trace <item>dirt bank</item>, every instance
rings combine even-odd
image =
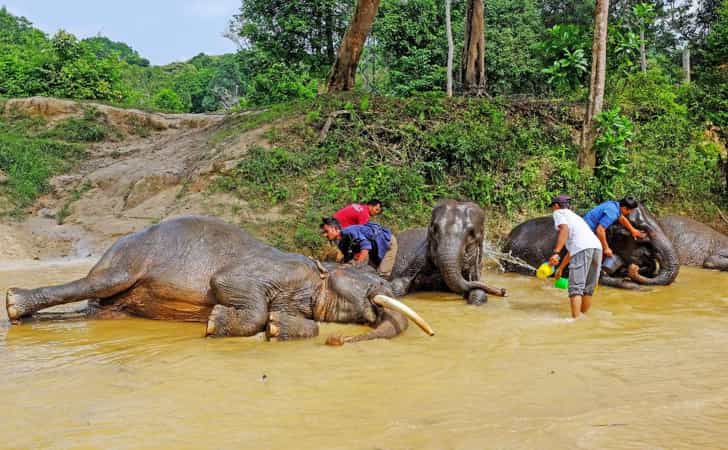
[[[107,123],[122,131],[123,137],[92,145],[89,149],[89,157],[71,171],[50,179],[50,193],[39,198],[20,220],[3,219],[0,223],[0,259],[50,258],[64,256],[82,257],[99,254],[112,242],[120,237],[170,217],[188,214],[213,214],[230,221],[254,223],[281,219],[281,214],[274,208],[264,213],[254,212],[245,201],[225,193],[216,193],[208,189],[215,177],[232,169],[251,146],[268,146],[268,140],[264,138],[265,126],[237,134],[227,134],[220,138],[226,117],[222,115],[198,114],[165,114],[123,109],[105,105],[39,97],[6,101],[3,113],[38,116],[51,123],[71,117],[81,117],[90,107],[99,112]],[[144,128],[140,136],[132,133],[131,126]]]

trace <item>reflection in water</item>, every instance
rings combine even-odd
[[[185,447],[286,448],[295,442],[295,448],[399,449],[488,448],[576,448],[717,447],[728,438],[728,275],[683,267],[675,285],[636,293],[600,287],[591,313],[582,320],[570,322],[565,292],[536,279],[513,275],[486,275],[491,284],[509,288],[510,298],[492,298],[484,308],[469,307],[454,295],[427,293],[406,298],[437,330],[436,337],[429,338],[413,325],[401,338],[330,348],[323,345],[328,334],[366,330],[362,327],[325,324],[318,339],[273,344],[256,338],[202,339],[204,325],[143,320],[39,322],[9,327],[0,312],[0,382],[2,447],[32,448],[45,447]],[[0,291],[12,285],[31,287],[69,281],[85,274],[92,262],[76,264],[0,266]]]

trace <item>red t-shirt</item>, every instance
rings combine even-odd
[[[352,225],[361,225],[367,223],[369,220],[370,215],[367,205],[353,203],[343,208],[336,212],[333,216],[341,225],[342,229]]]

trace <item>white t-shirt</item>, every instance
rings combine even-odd
[[[579,215],[568,209],[558,209],[553,212],[553,218],[556,230],[559,230],[559,225],[566,224],[569,232],[566,244],[566,248],[572,256],[581,251],[590,248],[601,249],[602,247],[599,240],[589,227],[587,223]]]

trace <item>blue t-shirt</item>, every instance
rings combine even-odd
[[[343,262],[351,261],[356,253],[358,253],[362,250],[369,250],[370,258],[376,265],[380,262],[390,247],[392,235],[391,231],[374,222],[370,222],[360,225],[352,225],[343,229],[341,239],[337,245],[344,255]]]
[[[621,213],[619,203],[618,201],[607,201],[600,204],[585,214],[583,218],[590,228],[595,232],[598,225],[602,225],[606,229],[616,221],[620,217]]]

